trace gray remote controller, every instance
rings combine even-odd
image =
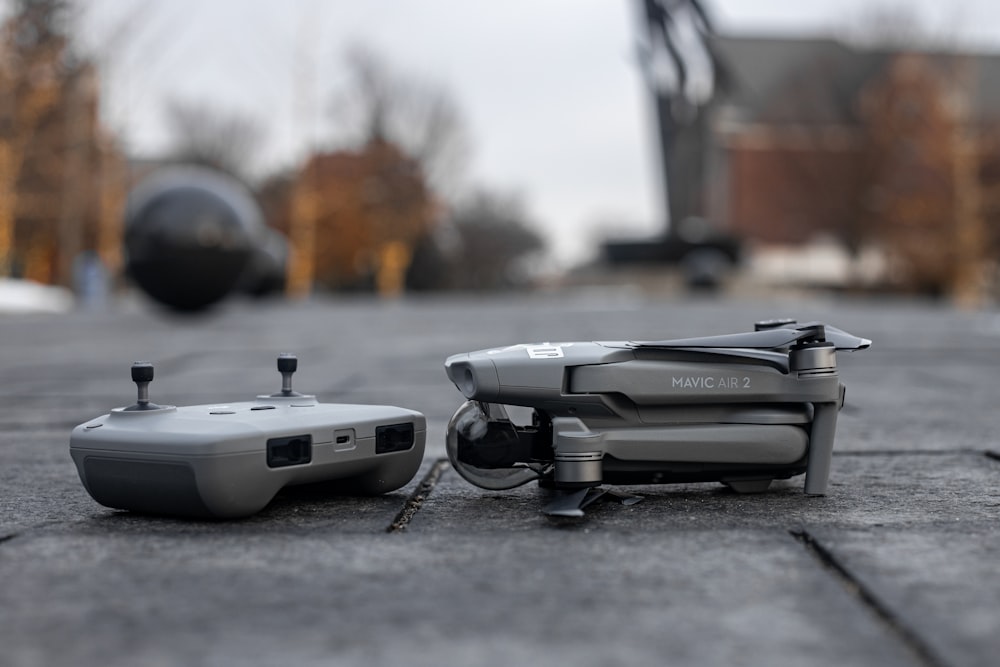
[[[84,486],[98,504],[142,513],[205,518],[236,518],[250,515],[264,508],[284,486],[331,481],[331,490],[358,495],[379,495],[402,487],[414,477],[423,457],[426,433],[425,417],[418,412],[391,406],[318,403],[315,397],[292,391],[291,378],[297,367],[296,357],[282,354],[277,360],[283,388],[275,394],[258,396],[255,401],[181,407],[156,405],[149,400],[148,384],[153,380],[153,365],[141,361],[132,366],[132,377],[139,389],[136,404],[119,408],[76,427],[71,434],[70,452]]]

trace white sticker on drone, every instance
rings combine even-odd
[[[558,344],[544,343],[542,344],[521,344],[510,346],[506,348],[488,351],[488,354],[496,354],[520,349],[524,349],[527,353],[530,359],[541,359],[564,358],[563,348],[571,346],[573,343],[562,343]]]
[[[562,347],[558,345],[535,345],[526,347],[529,358],[534,359],[563,358],[564,355]]]

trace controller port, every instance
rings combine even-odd
[[[352,450],[356,447],[355,440],[355,434],[354,429],[343,429],[334,432],[334,451],[339,452]]]
[[[268,439],[267,444],[267,467],[276,468],[309,463],[311,459],[311,448],[312,438],[309,434]]]
[[[414,444],[414,428],[412,422],[392,425],[380,426],[376,428],[376,454],[379,454],[409,450]]]

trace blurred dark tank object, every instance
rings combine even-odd
[[[221,173],[201,167],[179,166],[162,169],[141,182],[129,195],[125,220],[126,272],[151,298],[177,311],[196,311],[211,306],[235,291],[261,295],[283,288],[287,248],[284,237],[265,226],[262,213],[250,192],[239,182]]]
[[[260,245],[255,246],[248,269],[244,273],[237,287],[238,290],[255,297],[262,297],[283,292],[285,288],[286,268],[288,253],[288,244],[286,238],[278,231],[270,227],[265,227]]]
[[[726,276],[740,264],[742,254],[740,241],[735,237],[720,232],[704,219],[691,217],[682,221],[674,232],[665,236],[639,240],[611,240],[604,242],[602,247],[604,259],[611,265],[667,265],[680,267],[686,285],[693,289],[714,289],[719,287]]]

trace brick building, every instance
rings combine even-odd
[[[873,244],[888,250],[899,268],[900,280],[914,289],[936,291],[965,279],[955,274],[971,259],[981,259],[984,252],[995,258],[997,243],[990,222],[1000,217],[1000,198],[988,196],[1000,181],[997,165],[1000,161],[1000,55],[860,49],[831,39],[775,39],[718,37],[717,48],[734,84],[714,114],[705,196],[708,215],[751,243],[795,246],[823,237],[837,240],[851,253]]]

